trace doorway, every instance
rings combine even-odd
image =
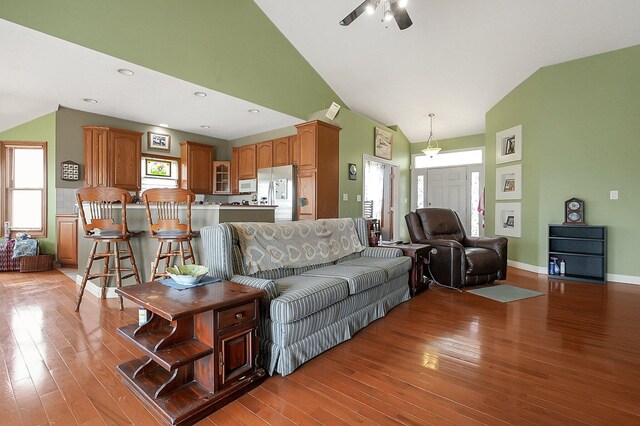
[[[379,220],[380,224],[381,239],[388,241],[393,240],[398,234],[398,221],[396,216],[397,196],[398,192],[396,175],[398,177],[399,165],[397,164],[366,155],[363,155],[364,172],[363,187],[364,200],[363,201],[363,216],[366,217]]]
[[[479,150],[451,152],[441,154],[437,156],[437,162],[430,161],[426,156],[414,155],[412,173],[412,209],[429,207],[440,208],[448,208],[456,211],[462,222],[468,236],[481,236],[484,232],[484,218],[478,209],[484,188],[483,150]]]

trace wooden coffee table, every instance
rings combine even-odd
[[[410,274],[409,284],[412,297],[421,292],[428,289],[428,283],[424,284],[424,266],[429,260],[429,252],[432,247],[427,244],[384,244],[379,247],[384,247],[397,248],[402,250],[405,256],[411,257],[412,261],[412,267]]]
[[[256,364],[259,347],[256,334],[259,318],[259,300],[263,291],[226,281],[184,290],[177,290],[156,282],[117,288],[117,293],[148,310],[146,323],[141,326],[133,324],[119,328],[119,333],[144,353],[143,357],[126,362],[116,367],[124,379],[124,383],[148,406],[170,424],[192,424],[257,386],[265,376],[265,371]]]

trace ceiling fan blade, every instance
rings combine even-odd
[[[391,9],[395,20],[400,30],[403,30],[410,27],[412,25],[412,21],[407,12],[405,8],[399,7],[397,2],[391,2]]]
[[[369,4],[369,0],[365,0],[364,2],[357,7],[342,20],[338,23],[343,26],[347,26],[350,24],[365,11],[368,4]]]

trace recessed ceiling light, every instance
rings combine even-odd
[[[253,113],[259,113],[259,110],[257,109],[249,109],[248,112]]]
[[[135,73],[131,70],[122,68],[117,70],[118,72],[119,73],[126,76],[133,76]]]
[[[209,125],[201,125],[200,127],[204,129],[208,129],[212,127]]]
[[[95,99],[91,98],[85,98],[82,100],[88,103],[96,104],[99,102]]]
[[[162,123],[158,125],[161,127],[166,128],[170,127],[168,126],[170,125],[163,123]]]
[[[204,92],[196,91],[198,92],[194,92],[194,95],[198,97],[205,97],[208,95]]]

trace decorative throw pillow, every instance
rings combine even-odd
[[[37,251],[38,245],[37,239],[27,239],[25,240],[16,240],[14,248],[13,258],[18,258],[24,256],[33,256],[37,255]]]

